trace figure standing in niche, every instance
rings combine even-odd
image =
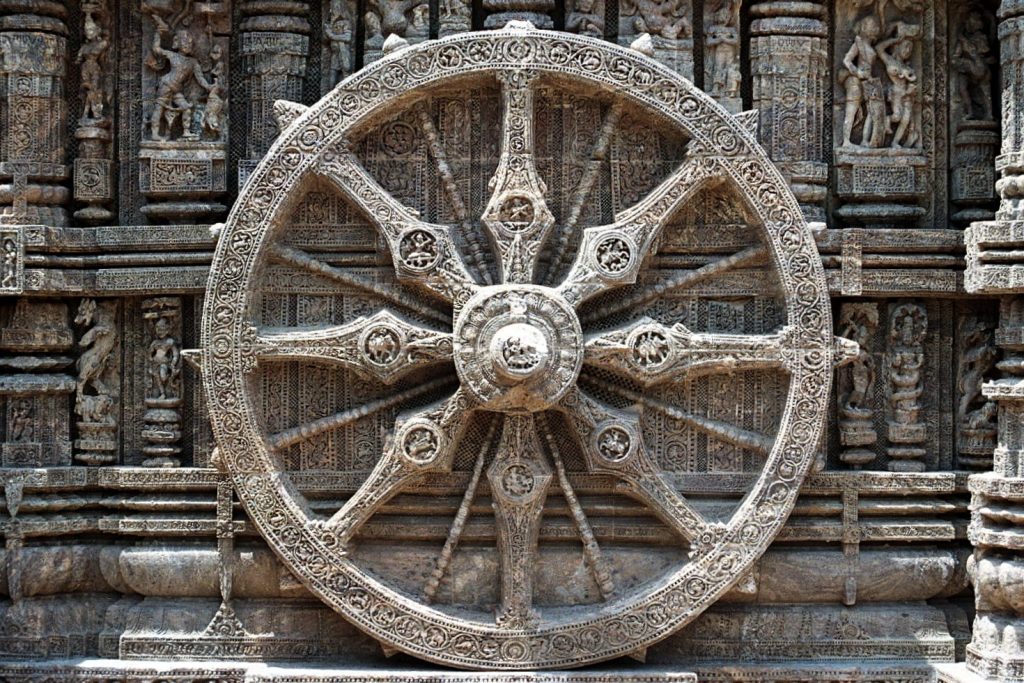
[[[890,121],[897,126],[891,145],[894,149],[913,147],[920,141],[916,123],[916,98],[918,91],[918,77],[912,63],[915,50],[914,36],[919,35],[920,27],[899,22],[893,29],[896,35],[879,43],[877,47],[878,55],[884,64],[891,83],[889,89]]]
[[[353,36],[352,23],[344,11],[339,11],[334,14],[329,22],[325,22],[323,27],[324,35],[329,40],[330,58],[330,82],[332,86],[337,84],[345,76],[352,71],[350,46]]]
[[[992,66],[997,61],[993,54],[985,20],[979,11],[975,10],[967,15],[962,29],[956,41],[951,61],[951,65],[956,75],[959,96],[964,118],[974,120],[976,107],[981,109],[977,118],[984,121],[994,121],[992,94]]]
[[[32,404],[30,400],[24,398],[18,400],[14,405],[12,412],[11,429],[11,442],[28,442],[32,440],[34,435],[33,422],[33,415]]]
[[[711,12],[709,25],[706,32],[707,36],[706,42],[709,53],[708,61],[710,70],[711,93],[729,97],[738,97],[740,88],[739,57],[740,44],[739,35],[739,12],[740,6],[738,0],[720,0],[718,6]]]
[[[151,363],[150,372],[152,383],[153,398],[165,399],[178,397],[178,381],[181,371],[181,356],[177,340],[171,334],[171,322],[165,317],[161,316],[154,321],[154,339],[151,343],[149,349]]]
[[[210,52],[210,57],[213,63],[210,87],[208,91],[206,104],[203,113],[203,129],[215,139],[220,139],[222,132],[222,120],[225,104],[223,97],[224,90],[223,85],[224,66],[222,45],[214,44]]]
[[[94,18],[92,12],[87,12],[84,21],[84,32],[85,40],[77,53],[77,63],[81,65],[80,75],[83,98],[83,109],[82,120],[98,121],[104,117],[105,95],[103,87],[103,65],[109,45],[109,39]]]
[[[583,35],[599,38],[604,37],[605,23],[603,12],[603,4],[598,8],[594,0],[577,0],[572,11],[566,20],[566,30]]]
[[[3,252],[2,271],[0,271],[0,287],[10,288],[15,286],[17,277],[18,251],[17,245],[13,239],[7,238],[3,244]]]
[[[195,47],[194,37],[186,30],[175,31],[171,49],[162,48],[162,37],[170,32],[170,26],[157,14],[150,9],[150,13],[157,27],[152,48],[152,55],[158,64],[165,59],[169,65],[169,71],[159,78],[153,111],[150,120],[150,132],[153,140],[164,141],[168,139],[175,122],[180,120],[182,128],[182,139],[194,139],[199,136],[192,130],[192,121],[195,104],[186,97],[185,90],[193,79],[208,93],[213,87],[206,79],[199,61],[194,57]]]
[[[365,52],[368,56],[367,61],[379,58],[382,51],[384,40],[381,21],[379,17],[373,12],[367,12],[364,16],[365,40]]]
[[[868,106],[865,114],[865,92],[870,81],[872,89],[877,85],[877,91],[881,92],[881,83],[872,75],[878,55],[875,45],[882,31],[878,19],[872,15],[867,15],[858,22],[853,43],[843,58],[843,64],[845,68],[840,77],[845,90],[846,99],[843,138],[843,147],[856,147],[852,139],[854,128],[863,121],[861,145],[880,146],[869,144],[879,139],[881,131],[885,129],[884,99],[880,118],[877,111]]]

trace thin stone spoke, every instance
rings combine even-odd
[[[719,440],[764,456],[769,455],[774,443],[774,439],[764,434],[742,428],[727,422],[694,414],[663,402],[588,375],[584,381],[594,386],[619,395],[641,406],[661,412],[671,418],[708,434]]]
[[[464,240],[467,247],[469,260],[475,271],[485,284],[493,284],[490,272],[483,255],[483,246],[469,221],[469,214],[448,160],[444,147],[428,106],[424,101],[415,107],[420,126],[426,140],[430,156],[433,158],[452,212],[462,226]]]
[[[505,417],[501,439],[495,459],[487,473],[494,507],[501,578],[500,599],[496,622],[499,627],[511,629],[531,628],[539,621],[533,606],[533,574],[537,559],[537,544],[542,511],[553,474],[543,454],[532,414],[510,414]]]
[[[557,290],[572,304],[577,306],[592,297],[606,290],[635,282],[644,257],[654,252],[655,242],[663,227],[678,209],[704,188],[724,178],[722,166],[716,157],[701,155],[687,156],[678,169],[636,205],[620,213],[613,224],[585,229],[577,257],[568,274]]]
[[[425,223],[416,212],[398,201],[373,178],[351,152],[345,149],[333,149],[322,155],[317,171],[332,183],[343,195],[363,212],[378,230],[388,245],[400,281],[416,283],[441,298],[452,303],[456,310],[476,291],[477,286],[458,253],[450,227]]]
[[[392,437],[371,474],[341,509],[325,523],[325,527],[335,533],[343,545],[348,543],[361,526],[382,506],[392,498],[413,478],[428,472],[450,472],[456,445],[473,412],[471,403],[460,388],[450,397],[425,408],[401,415],[396,421]]]
[[[404,295],[398,287],[386,287],[380,284],[368,281],[316,258],[304,251],[293,247],[274,245],[269,254],[270,260],[315,274],[334,281],[345,286],[360,290],[410,312],[414,312],[447,325],[451,325],[451,315],[437,310],[421,301]]]
[[[478,452],[471,477],[435,567],[428,580],[424,590],[425,601],[429,604],[435,600],[437,592],[450,564],[461,537],[470,514],[472,504],[477,495],[480,481],[487,455],[492,447],[494,437],[501,420],[495,417],[491,419],[491,424]]]
[[[692,545],[708,528],[708,523],[673,486],[666,481],[651,458],[642,440],[639,418],[636,412],[615,409],[595,400],[577,387],[570,391],[561,401],[560,407],[574,423],[586,457],[588,469],[593,473],[610,475],[618,479],[621,485],[620,490],[642,501],[671,529]]]
[[[668,327],[647,318],[617,329],[592,335],[586,341],[585,363],[606,368],[626,375],[646,386],[671,381],[682,381],[709,374],[751,370],[787,368],[785,349],[790,346],[791,328],[785,328],[778,333],[765,335],[709,334],[692,332],[681,323]]]
[[[610,316],[636,310],[640,307],[653,301],[671,292],[688,287],[692,287],[737,268],[742,268],[763,261],[769,253],[763,246],[755,245],[692,270],[683,273],[667,281],[652,285],[628,296],[616,298],[613,302],[599,308],[580,320],[585,324],[592,324]]]
[[[555,221],[544,199],[547,188],[537,172],[534,157],[534,82],[537,76],[536,72],[524,70],[498,72],[502,87],[503,112],[500,157],[495,174],[490,183],[492,194],[481,218],[498,253],[501,280],[505,283],[532,283],[539,251]]]
[[[598,178],[601,165],[605,162],[610,144],[623,112],[623,104],[617,101],[607,111],[597,138],[594,143],[582,177],[573,194],[571,206],[552,246],[552,253],[543,282],[548,282],[559,273],[568,252],[571,238],[582,214],[583,208]]]
[[[435,331],[415,325],[385,310],[370,316],[360,317],[344,325],[309,328],[289,328],[285,331],[266,329],[257,330],[254,346],[257,360],[300,360],[337,365],[389,384],[419,368],[453,359],[451,333]]]
[[[549,426],[546,416],[541,412],[537,419],[548,446],[548,450],[554,463],[559,485],[570,510],[584,549],[584,558],[603,598],[608,601],[614,594],[615,587],[610,566],[603,556],[592,528],[569,480],[557,442]]]
[[[408,390],[400,392],[386,398],[368,402],[358,407],[339,412],[269,436],[266,441],[272,449],[282,449],[311,439],[321,434],[348,426],[372,414],[398,406],[418,397],[444,387],[453,381],[449,376],[426,382]]]

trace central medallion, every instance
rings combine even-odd
[[[583,354],[583,336],[576,313],[566,300],[553,289],[534,285],[501,285],[483,289],[467,302],[456,322],[454,336],[455,363],[461,380],[486,408],[508,412],[531,412],[543,410],[559,400],[574,383],[581,367]]]

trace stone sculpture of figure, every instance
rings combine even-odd
[[[150,366],[149,370],[152,382],[151,389],[153,394],[150,398],[178,398],[178,382],[181,372],[181,356],[178,342],[171,334],[171,324],[167,317],[162,316],[157,318],[154,323],[154,338],[149,347]]]
[[[336,84],[346,75],[351,72],[351,44],[353,37],[353,31],[352,22],[344,11],[339,11],[333,15],[330,21],[324,23],[323,29],[325,37],[329,40],[330,54],[330,81],[332,85]]]
[[[843,402],[843,410],[849,413],[871,412],[870,409],[864,409],[864,404],[875,382],[876,370],[874,359],[869,350],[870,341],[879,323],[877,308],[871,305],[862,306],[848,305],[843,308],[842,326],[839,335],[857,342],[859,346],[858,357],[849,365],[850,389]]]
[[[412,18],[407,28],[405,37],[413,42],[425,40],[429,38],[429,4],[423,3],[414,7],[412,11]]]
[[[83,102],[82,120],[98,120],[103,119],[106,95],[103,86],[104,73],[103,69],[106,53],[109,47],[109,40],[106,34],[96,22],[91,11],[86,11],[84,23],[84,41],[77,54],[77,63],[81,65],[80,73]]]
[[[921,306],[913,304],[899,306],[894,313],[890,334],[890,343],[891,353],[889,367],[889,376],[892,387],[890,400],[896,422],[905,425],[917,424],[921,406],[919,400],[924,390],[922,371],[924,360],[922,345],[927,332],[927,320],[925,311]]]
[[[8,238],[3,241],[3,253],[2,268],[0,268],[0,287],[9,288],[15,286],[17,276],[18,254],[17,246],[13,239]]]
[[[962,425],[967,422],[973,406],[982,400],[982,384],[985,375],[994,367],[998,352],[993,344],[992,331],[983,324],[976,324],[965,330],[963,345],[964,349],[960,361],[960,372],[957,383],[960,396],[957,413]]]
[[[396,34],[405,38],[409,22],[406,16],[407,12],[418,5],[423,4],[421,0],[370,0],[370,6],[380,14],[380,29],[384,35]]]
[[[739,34],[739,0],[720,0],[718,6],[710,15],[710,22],[706,30],[708,54],[709,73],[712,93],[732,97],[738,96],[740,87],[739,58],[740,45]]]
[[[195,104],[187,98],[185,91],[193,80],[208,92],[213,87],[206,79],[200,64],[194,55],[196,42],[190,32],[183,30],[175,31],[171,49],[162,48],[162,37],[170,32],[170,27],[155,11],[149,10],[157,28],[152,47],[152,55],[157,65],[165,59],[170,68],[158,81],[154,107],[150,120],[150,133],[153,140],[167,140],[175,121],[180,120],[183,130],[182,139],[194,139],[198,135],[192,131],[191,123]]]
[[[863,121],[861,144],[867,143],[884,125],[884,120],[877,120],[865,107],[866,102],[865,91],[869,82],[874,81],[880,91],[881,85],[873,75],[873,70],[878,56],[875,45],[881,33],[881,29],[878,19],[873,15],[867,15],[858,22],[853,43],[843,58],[844,71],[841,76],[846,98],[843,137],[843,146],[848,147],[856,146],[852,139],[853,131],[857,124]]]
[[[976,108],[980,108],[979,119],[991,122],[994,118],[992,96],[992,65],[997,61],[992,51],[990,38],[986,29],[986,23],[980,12],[976,10],[968,13],[954,47],[951,64],[956,76],[958,92],[963,115],[967,119],[974,119]]]
[[[107,372],[109,360],[117,340],[117,332],[111,309],[106,306],[99,306],[95,299],[84,299],[80,305],[74,322],[87,328],[78,345],[83,350],[75,365],[78,372],[77,391],[80,397],[90,388],[100,395],[110,395],[113,387],[108,387],[102,376]]]
[[[889,103],[891,111],[891,123],[896,124],[896,130],[891,143],[893,148],[915,147],[920,138],[916,123],[916,98],[918,91],[918,77],[912,64],[915,48],[914,37],[920,29],[915,26],[899,23],[894,28],[895,35],[877,44],[878,55],[884,64],[890,80],[889,95]]]
[[[566,19],[566,30],[589,36],[600,38],[604,36],[605,26],[603,3],[598,3],[594,0],[577,0],[572,11]]]
[[[34,435],[32,402],[29,399],[23,398],[16,401],[13,407],[12,412],[11,427],[10,438],[12,442],[27,442],[32,440]]]
[[[385,39],[382,30],[381,19],[373,11],[367,11],[364,16],[365,40],[365,52],[368,54],[375,54],[379,58],[383,45]]]
[[[668,2],[662,2],[658,0],[635,0],[635,5],[638,16],[634,23],[637,34],[646,33],[672,40],[690,37],[692,33],[692,25],[688,16],[689,12],[689,4],[681,0],[672,0]]]
[[[224,90],[224,71],[223,50],[220,44],[214,44],[210,52],[210,57],[213,65],[206,103],[203,113],[203,128],[208,134],[217,139],[222,136],[222,131],[225,102],[223,98]]]

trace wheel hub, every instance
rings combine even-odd
[[[533,412],[546,409],[559,400],[574,383],[582,365],[583,341],[581,327],[574,309],[552,288],[529,285],[502,285],[483,289],[465,305],[455,325],[454,342],[456,368],[463,383],[486,408],[507,412]]]

